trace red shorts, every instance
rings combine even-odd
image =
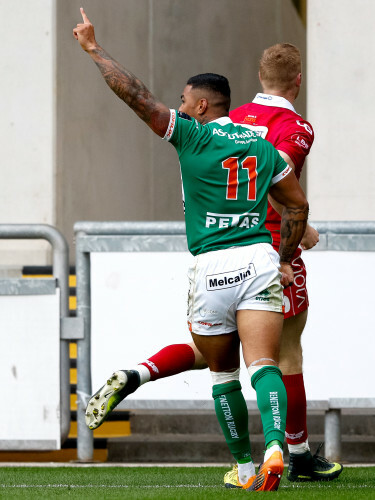
[[[294,285],[284,289],[284,318],[286,319],[294,316],[308,309],[309,304],[306,283],[306,269],[303,261],[301,257],[302,250],[298,248],[295,253],[291,262],[294,273]],[[279,251],[280,233],[277,231],[272,231],[272,227],[268,227],[271,232],[273,239],[273,246],[276,251]]]
[[[284,289],[284,318],[286,319],[294,316],[306,310],[309,306],[308,295],[306,285],[306,269],[303,261],[301,257],[301,250],[298,248],[292,260],[292,266],[294,273],[294,285]]]

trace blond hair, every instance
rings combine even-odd
[[[265,86],[269,89],[278,89],[284,91],[286,91],[293,87],[295,79],[300,72],[301,74],[301,57],[299,49],[294,45],[287,43],[277,44],[265,49],[260,60],[259,69],[260,78]]]

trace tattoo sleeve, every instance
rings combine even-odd
[[[282,215],[281,226],[280,230],[281,236],[280,248],[279,249],[280,261],[290,263],[293,255],[299,244],[305,231],[308,217],[308,206],[305,208],[290,208],[284,207]]]
[[[161,103],[157,102],[153,95],[142,82],[133,74],[118,63],[105,51],[100,46],[92,51],[90,55],[100,71],[107,84],[117,96],[121,99],[144,121],[157,133],[158,124],[158,109]]]

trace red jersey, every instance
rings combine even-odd
[[[264,138],[273,144],[276,149],[282,151],[288,155],[294,163],[296,177],[299,179],[305,159],[309,152],[314,139],[314,133],[311,124],[301,118],[289,101],[282,97],[266,94],[258,93],[252,102],[239,107],[230,112],[230,117],[234,123],[240,123],[257,132]],[[271,231],[275,245],[279,244],[279,233],[281,218],[269,203],[267,215],[266,227]]]

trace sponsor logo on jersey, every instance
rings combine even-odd
[[[243,119],[244,123],[255,124],[256,120],[257,117],[253,115],[248,115]]]
[[[298,145],[302,148],[307,150],[309,149],[309,145],[305,139],[299,135],[297,134],[295,134],[291,136],[291,140],[292,140]]]
[[[214,128],[212,131],[213,136],[217,135],[221,137],[224,137],[230,140],[234,140],[236,144],[245,144],[256,141],[260,135],[252,130],[247,130],[239,133],[235,132],[231,134],[224,130],[220,128]]]
[[[304,122],[302,122],[298,120],[296,121],[297,125],[298,125],[302,127],[311,135],[313,134],[312,128],[306,123]]]
[[[256,125],[245,123],[244,123],[240,125],[252,131],[257,134],[257,136],[261,137],[264,139],[266,138],[268,131],[268,127],[266,126]]]
[[[217,228],[222,228],[235,227],[244,228],[248,229],[255,226],[259,223],[259,213],[232,214],[222,214],[207,212],[206,217],[206,222],[205,227],[208,228],[212,227]]]
[[[247,281],[256,277],[256,273],[254,265],[251,262],[246,268],[242,268],[237,270],[211,275],[206,276],[206,287],[207,291],[212,291],[216,290],[229,288],[233,287],[238,286]]]
[[[273,99],[272,95],[268,95],[259,93],[255,96],[258,98],[266,100],[271,100]]]

